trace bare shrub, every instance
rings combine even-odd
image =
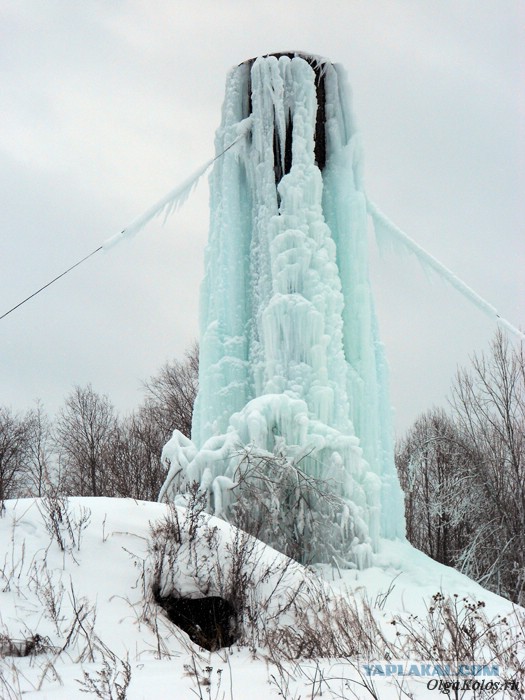
[[[61,635],[62,631],[61,625],[65,618],[62,612],[65,590],[62,580],[61,572],[54,570],[50,570],[47,564],[47,553],[42,561],[33,561],[29,573],[28,584],[28,588],[34,592],[41,606],[45,617],[52,621],[58,635]]]
[[[110,649],[97,638],[97,648],[102,654],[102,667],[93,674],[83,669],[83,679],[76,682],[80,685],[80,692],[88,693],[104,700],[124,700],[127,696],[127,690],[131,680],[131,667],[128,654],[124,660],[119,657]]]
[[[37,505],[42,516],[47,532],[57,543],[62,552],[71,551],[80,549],[82,533],[90,524],[91,512],[89,508],[80,505],[78,514],[73,514],[70,509],[69,499],[58,491],[58,489],[49,490],[47,495],[37,501]]]
[[[184,664],[185,675],[193,679],[197,689],[193,691],[195,695],[200,700],[210,700],[211,698],[218,699],[222,681],[222,669],[217,669],[215,674],[213,674],[213,667],[207,662],[197,664],[196,656],[192,652],[191,659],[191,664]],[[225,696],[223,691],[222,697],[224,700]]]
[[[465,597],[461,598],[456,594],[446,597],[440,592],[433,595],[425,617],[411,616],[404,618],[398,616],[391,620],[397,631],[399,648],[404,655],[425,661],[450,671],[443,676],[448,682],[459,681],[464,674],[457,672],[461,667],[482,668],[498,667],[502,672],[502,679],[516,684],[516,692],[509,688],[509,697],[520,699],[525,677],[525,613],[517,610],[511,615],[504,617],[498,616],[491,620],[486,617],[484,601],[473,601]],[[455,697],[460,697],[460,691],[452,688]]]
[[[205,512],[206,495],[194,488],[191,507],[184,509],[170,505],[165,518],[153,526],[147,574],[149,591],[153,597],[164,598],[169,595],[182,598],[189,590],[193,597],[219,596],[230,604],[235,611],[239,625],[236,631],[240,642],[252,646],[261,642],[264,627],[262,621],[264,614],[281,594],[279,584],[286,588],[286,575],[292,563],[276,553],[276,560],[265,564],[260,563],[263,545],[254,538],[238,530],[231,541],[225,542],[221,539],[218,527]],[[272,613],[276,619],[291,604],[287,596],[283,606]]]
[[[61,653],[66,650],[76,648],[78,656],[76,661],[95,661],[95,653],[97,648],[95,643],[96,637],[94,633],[96,618],[96,605],[90,605],[86,598],[78,598],[71,582],[69,594],[69,599],[72,610],[71,621],[69,627],[64,634],[65,640],[59,651]]]
[[[18,673],[15,667],[9,668],[3,664],[0,667],[0,696],[5,700],[21,700],[23,697],[19,683]],[[11,672],[12,680],[8,678],[10,670]]]
[[[283,446],[276,448],[280,453],[270,452],[254,445],[244,446],[230,442],[221,449],[220,463],[226,462],[228,467],[218,467],[212,462],[207,466],[184,469],[176,457],[160,496],[161,500],[172,499],[179,505],[185,505],[192,490],[198,488],[207,495],[206,511],[223,519],[304,565],[323,562],[346,568],[364,568],[372,564],[372,535],[368,528],[361,498],[365,498],[364,490],[355,502],[345,495],[345,484],[341,461],[334,458],[324,470],[319,454],[308,453],[296,458],[281,454]],[[186,440],[179,434],[174,434],[173,445],[178,444],[183,453]],[[200,484],[193,481],[201,468]],[[226,473],[212,476],[218,470]]]

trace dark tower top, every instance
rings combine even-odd
[[[329,61],[321,57],[301,52],[278,52],[263,55],[264,57],[273,56],[278,59],[283,56],[292,59],[298,57],[306,61],[314,69],[317,104],[317,110],[315,132],[315,148],[314,152],[315,162],[321,171],[324,169],[326,161],[326,144],[325,125],[326,113],[325,66]],[[274,132],[274,149],[275,173],[276,185],[282,177],[290,171],[292,163],[292,143],[293,115],[287,114],[286,133],[284,147],[284,172],[282,154],[283,145],[278,137],[276,128]],[[248,101],[249,111],[251,114],[251,81],[248,80]],[[250,69],[257,58],[250,58],[239,65],[247,65]]]

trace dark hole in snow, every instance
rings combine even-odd
[[[25,657],[43,653],[49,646],[44,638],[37,634],[35,634],[29,638],[20,640],[11,639],[4,635],[0,636],[0,657],[12,656],[15,657]]]
[[[162,596],[155,591],[155,601],[165,610],[170,621],[186,632],[192,641],[211,652],[231,645],[238,639],[237,626],[237,613],[231,604],[224,598],[217,596],[213,596],[202,598],[181,598],[174,595]]]
[[[322,172],[326,163],[326,136],[325,131],[326,109],[326,95],[323,62],[319,57],[300,52],[279,52],[263,55],[277,57],[286,56],[290,58],[299,57],[309,63],[315,74],[315,79],[317,106],[314,155],[316,164]],[[276,128],[274,132],[274,165],[276,184],[278,184],[282,177],[290,171],[292,163],[292,115],[288,114],[287,118],[284,148],[284,173],[282,153],[283,146],[280,142]],[[251,114],[251,80],[249,79],[247,88],[248,92],[247,101],[248,114]],[[242,65],[246,65],[250,70],[256,58],[246,60]]]

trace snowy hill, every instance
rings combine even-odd
[[[0,522],[0,698],[84,698],[86,691],[100,698],[236,698],[366,698],[437,697],[446,683],[471,684],[476,690],[464,692],[452,686],[452,697],[521,698],[520,690],[502,690],[505,680],[524,683],[517,670],[524,662],[524,612],[453,570],[436,563],[406,543],[385,541],[373,567],[366,570],[339,571],[326,565],[310,571],[216,518],[159,504],[102,498],[50,498],[7,501]],[[155,585],[158,599],[174,594],[188,598],[224,598],[236,611],[233,646],[207,652],[168,619],[165,611],[155,602]]]

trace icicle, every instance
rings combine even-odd
[[[386,233],[391,241],[394,250],[414,254],[423,269],[436,273],[476,306],[480,310],[495,320],[520,339],[525,341],[525,335],[507,320],[501,317],[496,308],[485,300],[460,279],[456,275],[420,246],[388,219],[377,207],[374,203],[367,199],[367,209],[373,220],[377,238],[384,238]]]

